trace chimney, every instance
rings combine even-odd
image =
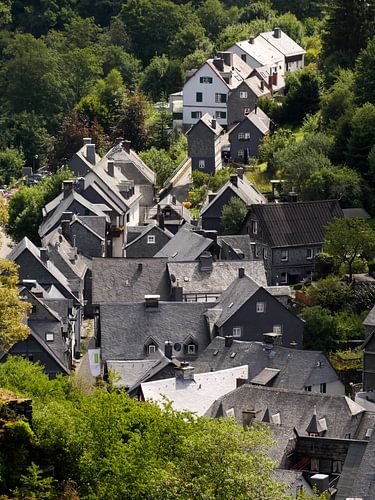
[[[244,170],[241,166],[240,168],[237,168],[237,174],[238,178],[242,180],[243,178]]]
[[[245,270],[242,266],[238,271],[239,271],[238,275],[239,279],[241,279],[245,277]]]
[[[131,141],[127,140],[123,140],[123,142],[122,142],[124,150],[128,153],[130,153],[131,145]]]
[[[270,90],[272,91],[273,81],[273,77],[271,73],[268,77],[268,85]]]
[[[211,272],[213,269],[213,259],[212,255],[208,252],[203,252],[199,258],[200,262],[200,271],[205,272]]]
[[[172,204],[176,205],[177,201],[176,196],[174,195],[172,195],[171,201],[172,199]]]
[[[77,179],[75,185],[75,190],[79,193],[83,193],[85,189],[85,178],[83,177],[81,177]]]
[[[250,37],[248,41],[250,42],[248,43],[252,45],[256,42],[255,41],[254,37]]]
[[[74,182],[73,180],[65,180],[64,182],[63,180],[62,186],[63,198],[66,199],[70,195],[73,190]]]
[[[95,144],[87,144],[86,147],[86,157],[87,161],[93,165],[97,164],[96,163],[96,157]]]
[[[24,280],[22,280],[22,285],[30,291],[34,288],[38,287],[37,286],[37,282],[36,280],[26,279]]]
[[[165,221],[164,214],[162,213],[160,213],[158,217],[158,224],[160,229],[164,230],[165,228]]]
[[[243,427],[246,428],[250,426],[254,420],[256,420],[260,413],[260,410],[250,409],[245,409],[243,410],[242,411],[242,417]]]
[[[296,349],[297,347],[297,342],[294,340],[290,342],[290,348]]]
[[[241,386],[246,384],[248,380],[246,379],[241,378],[237,378],[236,381],[236,388],[242,387]]]
[[[279,73],[275,72],[273,74],[273,85],[276,86],[277,86],[278,82],[278,74]]]
[[[145,295],[144,297],[145,303],[145,307],[149,310],[157,310],[159,306],[160,295]]]
[[[180,366],[175,368],[175,374],[177,379],[184,380],[194,380],[194,367],[190,366],[188,362],[181,362]]]
[[[224,62],[224,64],[231,67],[232,69],[233,63],[233,53],[231,52],[221,52],[218,54]]]
[[[297,193],[292,190],[293,191],[289,192],[289,202],[296,203],[298,201],[298,197]]]
[[[223,72],[224,70],[224,63],[223,59],[219,58],[220,57],[216,57],[213,59],[213,63],[216,68],[219,72]]]
[[[165,344],[164,349],[164,353],[166,357],[170,359],[172,358],[173,348],[172,343],[170,341],[166,341]]]
[[[260,88],[263,92],[264,90],[264,81],[262,78],[260,81]]]
[[[137,268],[138,272],[142,272],[143,266],[143,264],[142,263],[138,263]]]
[[[47,248],[43,248],[45,247],[41,248],[40,249],[40,257],[43,263],[47,263],[47,262],[49,259],[48,255],[48,251]]]
[[[109,176],[114,177],[114,161],[112,160],[108,160],[107,165],[107,172]]]
[[[216,129],[216,119],[212,118],[211,123],[212,128],[215,129]]]
[[[72,221],[73,217],[73,213],[71,212],[63,212],[62,214],[61,221],[65,220]]]
[[[172,295],[172,300],[175,302],[183,302],[183,287],[178,285],[178,281],[177,284],[177,286],[173,286],[171,291]]]
[[[329,476],[326,474],[317,473],[310,477],[311,486],[316,488],[317,493],[323,493],[329,491]]]
[[[225,348],[226,346],[228,348],[232,346],[233,342],[233,336],[225,336]]]
[[[209,203],[216,197],[216,193],[210,192],[212,193],[208,193],[208,203]]]
[[[65,239],[70,242],[71,240],[71,239],[70,220],[62,220],[61,223],[61,232]]]
[[[275,27],[274,30],[273,34],[274,38],[279,38],[277,39],[281,38],[281,29],[279,27]]]
[[[83,146],[85,146],[92,143],[92,139],[88,137],[84,137],[86,138],[83,138]]]
[[[238,185],[238,177],[235,173],[234,175],[230,175],[230,181],[233,185],[237,187]]]

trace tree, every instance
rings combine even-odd
[[[304,31],[304,27],[302,23],[297,19],[295,15],[290,12],[288,12],[276,18],[275,23],[280,28],[290,37],[299,44],[303,44]]]
[[[174,58],[183,58],[198,49],[208,50],[212,50],[213,46],[209,39],[205,36],[205,31],[203,27],[193,23],[185,26],[178,30],[169,47],[169,54]]]
[[[117,116],[115,116],[115,122],[112,134],[114,138],[119,137],[123,137],[131,142],[133,148],[137,151],[144,150],[147,142],[148,135],[148,131],[146,123],[150,113],[150,104],[145,96],[140,92],[128,92],[119,109]]]
[[[348,309],[351,298],[351,287],[343,282],[336,276],[331,275],[314,283],[308,290],[308,294],[313,300],[315,304],[329,310],[334,313]]]
[[[18,288],[18,283],[19,279],[18,272],[18,266],[14,263],[4,259],[0,259],[0,348],[2,352],[7,352],[16,342],[24,340],[29,336],[29,329],[25,323],[26,315],[31,309],[30,305],[20,299]]]
[[[279,128],[277,131],[272,134],[267,135],[263,138],[258,151],[258,155],[261,162],[267,162],[267,174],[271,177],[275,175],[277,171],[281,166],[277,158],[278,151],[286,149],[295,143],[295,139],[292,134],[292,132],[288,129]]]
[[[240,229],[243,222],[245,218],[247,213],[247,209],[245,204],[238,196],[233,196],[227,204],[223,206],[221,214],[221,224],[224,229],[226,234],[239,234]]]
[[[361,51],[356,61],[355,70],[355,82],[354,87],[356,99],[359,104],[364,104],[368,102],[375,104],[375,99],[374,95],[375,89],[375,82],[374,84],[375,72],[374,68],[375,60],[375,38],[372,38],[369,42],[366,48]]]
[[[369,164],[368,157],[372,147],[375,143],[375,104],[367,103],[361,107],[356,109],[351,121],[351,133],[348,141],[347,152],[347,160],[350,165],[361,173],[365,178],[367,177],[370,181],[374,179],[369,179]]]
[[[354,107],[354,73],[349,70],[340,69],[337,78],[331,87],[322,95],[321,102],[321,112],[323,124],[330,129],[335,129],[337,120],[339,119],[347,113],[352,111]]]
[[[141,62],[130,53],[125,52],[123,48],[115,45],[111,45],[102,48],[101,55],[103,62],[103,69],[104,75],[109,74],[114,69],[120,72],[124,83],[130,90],[135,90],[138,86],[141,76]]]
[[[305,322],[304,329],[304,348],[306,349],[321,350],[325,352],[329,352],[337,350],[340,348],[340,337],[337,328],[337,323],[336,319],[328,310],[323,308],[320,306],[314,306],[312,307],[305,307],[301,316]]]
[[[56,197],[61,191],[61,186],[63,181],[72,177],[71,172],[66,168],[60,170],[54,175],[43,179],[38,185],[30,187],[22,186],[12,197],[9,202],[8,208],[9,212],[9,219],[6,228],[7,233],[16,241],[19,241],[26,236],[36,244],[38,245],[40,241],[38,231],[40,225],[42,221],[42,208]]]
[[[0,3],[0,26],[4,25],[9,24],[12,18],[11,11],[11,0],[1,0]]]
[[[327,227],[324,246],[325,251],[334,256],[339,262],[348,264],[350,282],[352,279],[352,267],[355,260],[358,256],[362,256],[370,258],[375,252],[375,232],[363,219],[354,219],[342,217],[334,219]]]
[[[197,14],[204,28],[211,39],[215,39],[222,30],[227,26],[234,23],[238,20],[239,13],[239,9],[236,7],[225,8],[220,0],[204,0],[197,9]]]
[[[23,154],[19,150],[12,148],[7,148],[0,152],[0,182],[7,184],[9,184],[12,179],[17,179],[21,177],[22,172],[22,168],[25,164],[25,160]]]
[[[173,172],[178,164],[175,163],[170,157],[165,149],[157,149],[156,147],[152,147],[146,151],[140,152],[140,156],[143,161],[156,173],[157,179],[157,186],[162,187],[167,179]]]
[[[182,68],[179,62],[174,60],[170,60],[166,55],[154,57],[144,71],[141,83],[141,88],[154,102],[160,100],[161,98],[166,99],[170,93],[177,91],[183,86],[183,75]]]

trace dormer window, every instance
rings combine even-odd
[[[45,340],[48,342],[53,342],[54,340],[54,332],[46,332],[45,336]]]
[[[195,354],[197,349],[196,345],[194,344],[188,344],[187,349],[187,353],[190,354]]]
[[[258,232],[258,227],[257,222],[256,220],[252,220],[251,223],[251,231],[253,234],[257,234]]]
[[[152,354],[156,352],[156,345],[154,344],[149,344],[147,347],[147,353],[148,355]]]
[[[190,355],[192,355],[197,354],[198,350],[198,345],[194,339],[194,338],[189,336],[184,342],[184,348],[185,354]]]
[[[147,243],[150,244],[155,244],[155,235],[148,235],[147,238]]]

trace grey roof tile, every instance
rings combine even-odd
[[[213,244],[213,240],[205,237],[191,230],[186,225],[185,224],[154,257],[155,258],[164,257],[176,261],[191,261],[195,260],[206,250]]]

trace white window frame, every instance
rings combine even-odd
[[[249,132],[245,132],[244,134],[244,138],[245,140],[249,140],[250,138],[250,133]]]
[[[199,159],[198,166],[201,170],[201,168],[205,168],[206,164],[205,166],[205,160],[203,159]]]
[[[239,96],[241,97],[239,98],[247,99],[248,95],[248,92],[246,91],[240,91]]]
[[[224,111],[215,111],[215,118],[218,119],[226,119],[227,115],[226,117],[226,112]]]
[[[258,224],[256,220],[252,220],[251,223],[251,230],[252,234],[258,234]]]
[[[281,272],[280,275],[280,283],[285,284],[288,282],[288,277],[287,272]],[[283,277],[285,274],[285,279],[283,279]]]
[[[199,103],[203,102],[203,92],[196,92],[196,102]],[[201,98],[199,101],[198,96],[199,94]]]
[[[213,82],[213,78],[208,76],[201,76],[200,79],[200,83],[206,84],[209,83],[207,84],[212,84]]]
[[[194,119],[200,119],[202,116],[202,112],[200,111],[192,111],[191,114],[191,118]]]
[[[289,251],[287,250],[281,250],[281,261],[286,262],[289,260]]]
[[[268,259],[268,249],[264,247],[263,250],[263,259],[266,260]]]
[[[156,241],[155,236],[156,235],[147,235],[147,244],[155,244]]]
[[[244,110],[244,116],[246,116],[251,113],[251,108],[247,107],[245,107]]]
[[[233,338],[240,338],[242,335],[242,328],[241,326],[237,326],[232,328],[232,334]]]
[[[149,355],[155,353],[157,349],[156,348],[155,344],[149,344],[147,347],[147,352]]]
[[[276,325],[273,325],[273,333],[280,334],[282,334],[282,325],[280,324]]]
[[[226,103],[227,101],[227,94],[219,93],[215,93],[215,103]],[[224,100],[222,100],[222,96],[226,96],[224,98]]]
[[[314,255],[314,252],[313,248],[309,247],[307,249],[306,259],[308,260],[312,260]]]
[[[265,302],[257,302],[256,305],[256,312],[259,313],[264,313],[266,308]]]
[[[54,332],[46,332],[45,337],[46,342],[54,342]]]
[[[239,149],[237,155],[239,158],[243,158],[244,156],[244,149]]]
[[[197,346],[195,344],[191,343],[187,345],[187,353],[190,354],[196,354],[197,350]]]
[[[240,132],[239,134],[238,132],[238,140],[244,140],[245,138],[245,134],[244,132]]]

